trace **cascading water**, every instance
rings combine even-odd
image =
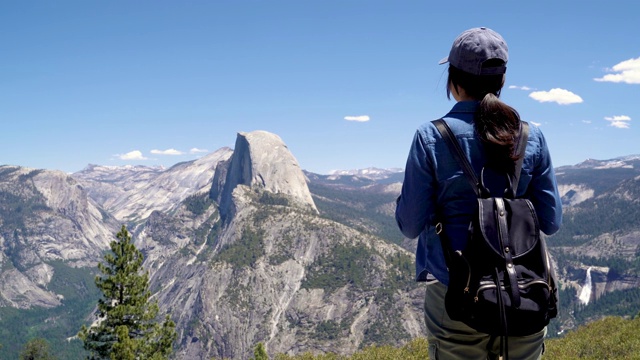
[[[591,267],[590,266],[587,270],[585,282],[578,295],[579,300],[583,305],[587,305],[588,304],[591,297],[592,289]]]

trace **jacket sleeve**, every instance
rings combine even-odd
[[[408,238],[414,238],[418,237],[425,227],[432,216],[434,211],[435,198],[433,184],[433,166],[431,158],[428,154],[427,145],[421,133],[417,131],[413,140],[405,168],[405,175],[401,193],[397,200],[396,212],[395,213],[397,223],[402,233]]]
[[[560,196],[558,191],[556,178],[546,141],[542,133],[540,131],[540,147],[537,161],[534,168],[530,185],[530,199],[536,211],[538,217],[540,228],[546,235],[552,235],[558,231],[562,222],[562,206]]]

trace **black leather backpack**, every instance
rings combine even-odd
[[[557,313],[557,290],[549,256],[544,239],[541,235],[535,210],[530,200],[515,197],[529,132],[528,124],[521,121],[520,136],[516,152],[520,155],[513,174],[504,174],[508,184],[504,197],[491,197],[484,185],[484,167],[479,181],[451,130],[443,119],[432,121],[449,146],[478,197],[476,210],[469,226],[466,249],[453,249],[440,223],[436,228],[442,244],[449,271],[450,280],[445,299],[445,305],[448,315],[454,320],[461,321],[480,332],[501,337],[501,348],[508,358],[507,336],[526,336],[541,331]]]

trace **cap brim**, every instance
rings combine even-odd
[[[505,74],[506,72],[507,67],[505,66],[499,66],[495,67],[492,67],[482,68],[480,74],[481,75],[498,75]]]
[[[438,64],[441,65],[446,63],[450,60],[448,60],[448,56],[446,57],[441,60],[440,60]]]

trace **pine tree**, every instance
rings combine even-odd
[[[250,360],[269,360],[269,358],[263,343],[261,342],[255,346],[254,351],[254,357]]]
[[[176,338],[175,325],[168,315],[162,324],[157,323],[158,308],[157,301],[150,301],[149,274],[142,269],[143,255],[131,241],[131,237],[124,225],[116,235],[117,239],[110,243],[111,251],[104,256],[105,263],[100,263],[98,267],[102,275],[98,275],[95,280],[96,285],[104,295],[99,299],[96,313],[98,320],[96,325],[89,327],[83,326],[78,335],[84,342],[84,348],[90,352],[90,359],[151,359],[156,360],[167,359],[172,351],[172,344]]]
[[[29,341],[25,346],[19,357],[20,360],[55,360],[56,358],[50,354],[49,343],[44,339],[40,338],[36,338]]]

